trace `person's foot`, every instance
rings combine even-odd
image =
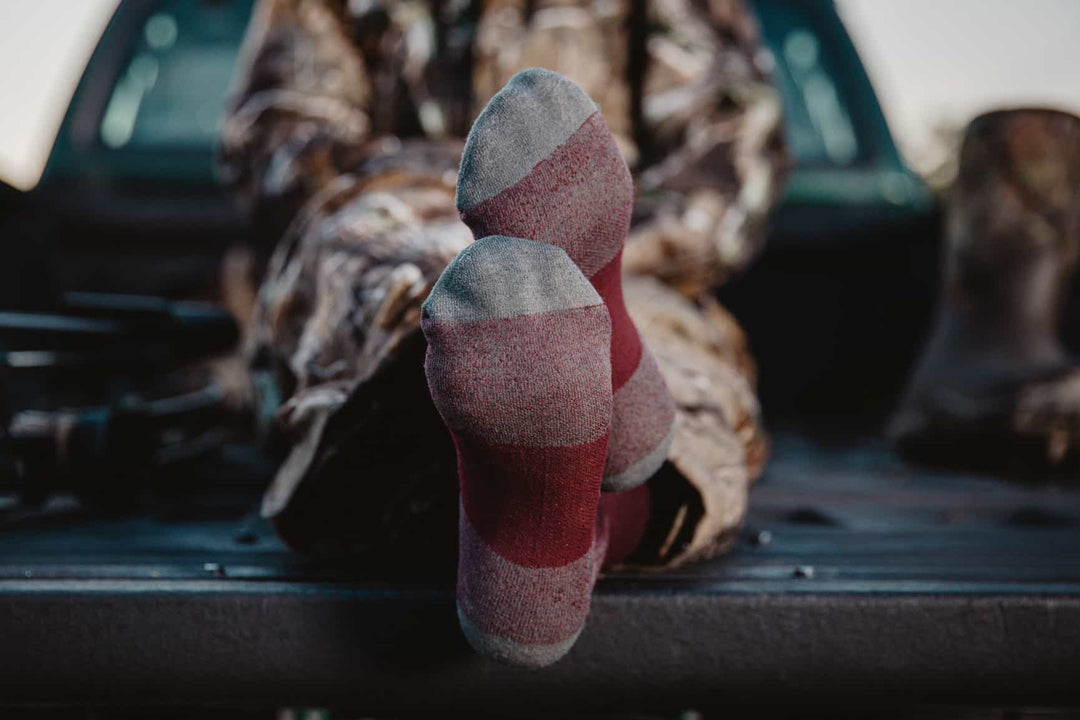
[[[491,101],[477,119],[466,142],[458,180],[457,207],[477,238],[495,234],[520,237],[561,247],[589,279],[609,309],[612,325],[610,356],[614,397],[611,433],[603,483],[606,490],[624,490],[638,486],[655,473],[665,460],[674,432],[675,406],[653,357],[643,345],[623,302],[620,258],[630,222],[634,191],[630,174],[596,104],[570,80],[548,70],[530,69],[517,74]]]
[[[595,578],[606,553],[607,533],[597,531],[597,514],[612,411],[609,314],[597,292],[563,250],[550,244],[499,236],[480,239],[464,250],[444,271],[423,307],[422,328],[429,344],[425,368],[433,401],[453,437],[457,451],[461,495],[457,603],[461,627],[470,644],[481,653],[514,664],[538,667],[552,663],[568,652],[584,626]]]
[[[888,432],[901,451],[920,459],[1005,470],[1055,467],[1080,461],[1080,371],[1062,348],[1057,335],[1062,308],[1075,267],[1080,239],[1080,117],[1048,110],[1016,110],[988,114],[974,120],[967,130],[961,150],[958,176],[948,203],[944,289],[934,331]]]

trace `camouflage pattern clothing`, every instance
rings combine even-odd
[[[750,15],[738,0],[399,0],[260,0],[250,28],[221,142],[222,174],[266,241],[276,243],[249,327],[249,348],[261,409],[284,439],[287,455],[262,510],[291,545],[305,548],[373,545],[399,548],[417,543],[417,534],[444,545],[456,517],[453,447],[434,413],[423,382],[419,307],[447,263],[473,239],[454,207],[457,162],[473,117],[515,73],[528,67],[543,66],[566,75],[597,100],[634,175],[639,199],[624,257],[628,304],[679,403],[682,423],[666,469],[653,482],[658,524],[643,562],[670,564],[718,552],[742,520],[747,489],[764,461],[766,445],[753,388],[753,367],[739,326],[710,298],[710,289],[754,258],[786,167],[778,94],[769,81],[771,58],[761,47]]]

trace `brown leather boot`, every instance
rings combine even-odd
[[[1080,400],[1080,370],[1058,342],[1058,324],[1076,263],[1080,233],[1080,117],[1050,110],[1022,109],[990,113],[974,119],[966,131],[961,150],[958,176],[947,205],[943,292],[933,333],[890,428],[890,435],[901,451],[921,459],[1008,471],[1080,466]]]

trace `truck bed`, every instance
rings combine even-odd
[[[52,512],[0,520],[0,704],[49,703],[128,705],[332,705],[405,714],[450,706],[480,714],[573,709],[574,713],[728,707],[751,703],[759,708],[845,703],[1076,704],[1080,696],[1080,490],[1050,483],[1015,484],[983,476],[912,468],[898,460],[879,439],[825,445],[793,430],[777,433],[769,470],[753,491],[747,523],[734,550],[724,557],[659,574],[620,574],[601,579],[584,635],[566,659],[546,670],[529,672],[499,666],[471,655],[456,629],[451,577],[355,560],[317,561],[290,553],[256,517],[254,496],[215,497],[132,516],[102,516],[56,501]]]

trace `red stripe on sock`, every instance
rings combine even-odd
[[[558,567],[580,559],[592,544],[601,479],[607,452],[608,435],[590,443],[569,447],[520,447],[492,445],[461,433],[452,433],[458,450],[458,468],[463,507],[473,528],[489,547],[503,557],[523,567]]]
[[[602,357],[610,351],[608,311],[601,305],[531,315],[466,322],[422,321],[430,345],[426,360],[427,375],[435,403],[448,427],[499,444],[536,446],[575,445],[591,441],[609,432],[610,413],[596,411],[609,404],[610,371]]]
[[[648,485],[642,485],[628,491],[615,493],[603,492],[600,500],[598,526],[606,526],[608,533],[608,543],[607,552],[603,562],[605,567],[617,564],[626,560],[637,547],[645,533],[651,513],[651,495]]]
[[[640,362],[643,350],[639,334],[626,308],[623,295],[621,266],[622,250],[609,263],[590,278],[593,285],[607,305],[612,327],[611,360],[613,390],[618,390],[632,377]]]

